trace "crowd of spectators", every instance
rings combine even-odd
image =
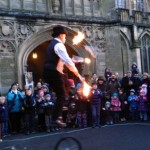
[[[91,77],[86,75],[86,81],[91,87],[91,89],[88,97],[83,95],[83,83],[77,83],[72,79],[68,79],[68,83],[66,84],[68,87],[68,95],[66,95],[66,99],[63,105],[63,114],[62,119],[67,125],[67,127],[74,128],[84,128],[88,126],[95,128],[96,126],[100,128],[104,124],[110,125],[116,123],[127,121],[145,121],[149,120],[150,116],[150,106],[149,102],[150,96],[150,81],[148,73],[139,74],[139,70],[135,62],[130,69],[123,77],[120,77],[118,72],[112,73],[109,68],[106,68],[104,74],[100,76],[95,73],[93,73]],[[0,96],[0,126],[2,133],[3,138],[11,134],[22,133],[28,134],[36,132],[51,132],[59,129],[59,125],[58,127],[53,120],[55,117],[55,103],[57,99],[55,92],[49,87],[51,86],[46,83],[39,81],[36,85],[34,89],[28,88],[27,86],[22,90],[17,82],[12,84],[10,89],[8,91],[7,96]]]

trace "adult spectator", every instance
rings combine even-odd
[[[125,74],[127,75],[123,77],[122,80],[122,87],[124,91],[127,95],[128,97],[130,95],[130,91],[133,87],[132,88],[133,84],[132,73],[133,72],[129,71]]]
[[[20,132],[21,127],[21,123],[22,109],[23,102],[25,97],[23,93],[17,90],[17,86],[14,82],[14,84],[12,84],[11,89],[8,93],[7,95],[8,105],[9,112],[10,118],[11,128],[13,133]]]
[[[133,74],[138,74],[139,72],[139,70],[136,63],[134,62],[131,67],[131,71],[133,76],[135,75]]]
[[[106,68],[104,74],[106,81],[110,80],[109,79],[112,75],[112,73],[109,68]]]

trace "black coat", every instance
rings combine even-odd
[[[8,121],[8,107],[6,103],[2,104],[0,104],[0,123]],[[4,106],[4,110],[3,108]]]

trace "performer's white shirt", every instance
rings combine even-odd
[[[63,74],[64,63],[66,65],[69,70],[73,72],[77,71],[77,69],[71,58],[70,58],[68,54],[65,46],[61,41],[60,39],[56,38],[54,39],[58,41],[61,43],[57,43],[54,47],[54,50],[55,52],[59,57],[60,58],[57,65],[57,70],[61,73]]]

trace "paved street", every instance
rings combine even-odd
[[[76,129],[74,130],[66,129],[62,131],[55,132],[47,134],[46,133],[34,134],[27,136],[22,134],[18,135],[14,135],[10,137],[3,140],[4,141],[0,143],[0,150],[11,150],[9,149],[18,150],[53,150],[56,143],[60,138],[68,136],[74,137],[80,141],[82,145],[82,149],[85,150],[150,150],[150,124],[148,123],[127,123],[123,124],[118,124],[110,126],[103,126],[102,128],[98,128],[92,129],[94,128]]]

